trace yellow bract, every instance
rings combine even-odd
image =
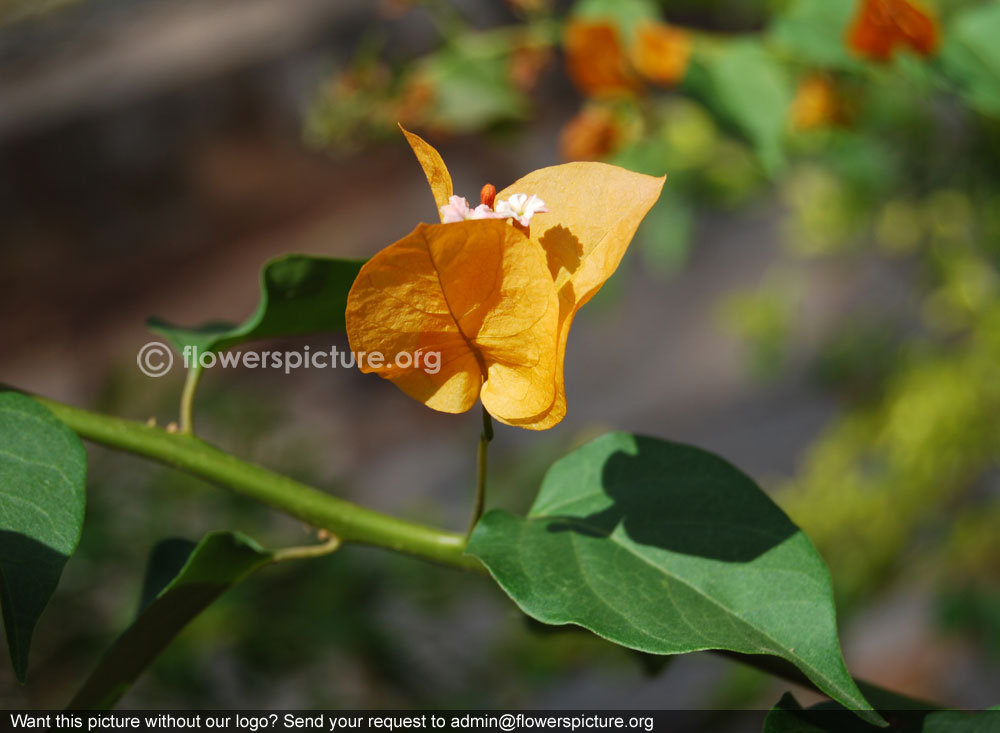
[[[614,273],[643,218],[658,198],[665,179],[638,174],[615,166],[594,162],[574,162],[533,171],[496,195],[499,200],[516,191],[530,191],[546,202],[549,213],[537,214],[531,222],[530,237],[545,253],[550,273],[558,294],[560,307],[555,400],[548,410],[529,419],[510,422],[531,429],[548,429],[562,420],[566,412],[563,365],[569,330],[576,312],[593,297],[608,278]]]
[[[526,419],[548,408],[554,399],[556,336],[558,301],[543,254],[525,235],[501,219],[418,226],[414,232],[377,254],[363,267],[349,295],[346,315],[350,344],[365,371],[376,371],[396,384],[407,394],[435,409],[453,413],[468,411],[480,396],[486,409],[502,420]],[[434,375],[423,369],[427,352],[440,352],[440,370]],[[368,366],[362,352],[384,354],[386,366]],[[417,366],[398,367],[397,354],[411,354]]]
[[[439,211],[441,207],[447,205],[450,197],[453,193],[453,184],[449,173],[438,151],[421,138],[400,127],[401,130],[407,139],[423,170],[427,179]]]
[[[532,172],[497,195],[498,201],[518,192],[541,197],[549,213],[536,213],[527,236],[506,220],[489,219],[418,226],[414,232],[379,253],[363,267],[351,291],[346,314],[348,337],[364,371],[377,372],[426,405],[444,412],[466,412],[480,397],[486,410],[503,423],[539,430],[555,426],[567,413],[562,368],[572,318],[614,272],[643,217],[659,196],[664,180],[599,163],[569,163]],[[451,193],[450,176],[436,151],[417,136],[407,133],[440,207]],[[428,352],[441,353],[440,371],[432,375],[417,357]],[[360,352],[385,354],[385,366],[367,364]],[[411,357],[402,367],[395,355],[407,353]]]

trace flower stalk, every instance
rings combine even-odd
[[[484,406],[482,410],[482,421],[483,427],[478,446],[477,457],[477,476],[475,500],[472,518],[466,536],[466,542],[470,538],[484,511],[487,482],[488,460],[488,447],[494,436],[492,418]]]

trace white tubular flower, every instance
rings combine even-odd
[[[471,218],[473,212],[465,198],[452,195],[449,199],[449,203],[440,209],[442,219],[442,223],[456,223]]]
[[[512,194],[509,199],[495,201],[495,212],[499,217],[515,219],[518,223],[525,227],[529,226],[530,221],[534,214],[548,212],[545,203],[536,195],[527,196],[527,194]]]
[[[454,223],[466,220],[504,218],[484,203],[472,210],[466,198],[452,195],[449,199],[449,204],[441,207],[442,223]]]

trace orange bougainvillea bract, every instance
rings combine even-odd
[[[595,160],[605,157],[617,148],[622,136],[622,132],[613,112],[605,106],[588,106],[571,119],[563,128],[560,134],[560,153],[565,160]]]
[[[479,398],[487,411],[501,422],[539,431],[559,423],[567,412],[562,368],[569,331],[574,315],[615,271],[641,220],[658,197],[665,179],[635,173],[610,165],[591,162],[570,163],[536,170],[496,194],[496,212],[484,203],[474,210],[452,194],[450,176],[437,152],[421,138],[406,132],[447,223],[419,225],[412,233],[378,253],[363,267],[349,295],[346,316],[348,338],[364,372],[378,373],[414,398],[439,411],[457,413],[470,409]],[[440,369],[431,374],[419,364],[419,354],[440,353]],[[369,363],[365,354],[383,354],[385,363]],[[453,221],[456,212],[464,212],[464,220]],[[403,363],[395,357],[408,353]]]
[[[592,22],[572,19],[566,26],[564,41],[567,74],[581,92],[592,97],[618,97],[632,93],[642,86],[629,64],[617,28],[609,22]]]
[[[939,29],[936,20],[924,10],[907,0],[860,0],[858,12],[848,31],[847,41],[849,48],[862,56],[878,61],[890,61],[898,48],[907,48],[922,56],[930,56],[936,51],[939,44]]]
[[[792,128],[799,131],[811,130],[830,126],[844,121],[844,112],[841,98],[833,82],[824,74],[811,74],[800,80],[789,114]]]
[[[589,97],[600,98],[618,97],[631,94],[642,89],[642,79],[664,85],[673,85],[684,79],[688,69],[692,48],[691,37],[687,31],[656,21],[647,21],[640,25],[633,34],[627,50],[616,25],[609,20],[589,20],[575,19],[568,22],[564,40],[567,74],[582,93]]]
[[[659,22],[650,22],[640,25],[636,32],[636,37],[631,49],[632,62],[641,75],[653,82],[670,85],[682,81],[687,71],[692,47],[690,35],[685,31]]]

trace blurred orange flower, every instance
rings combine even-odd
[[[600,97],[621,96],[631,94],[642,86],[629,64],[618,31],[612,23],[571,20],[566,27],[564,42],[567,72],[572,82],[587,96]]]
[[[637,29],[635,41],[631,48],[632,63],[641,75],[653,82],[670,85],[681,81],[686,74],[691,53],[691,38],[687,32],[662,23],[650,22],[642,25]]]
[[[832,80],[825,75],[816,73],[806,76],[799,83],[790,111],[790,123],[793,129],[803,131],[825,127],[844,121],[844,113],[842,100]]]
[[[591,105],[586,107],[571,119],[563,128],[560,135],[560,153],[565,160],[596,160],[606,157],[618,147],[621,137],[621,130],[612,111],[605,106]]]
[[[862,56],[878,61],[890,61],[898,48],[905,47],[924,57],[932,55],[938,48],[940,36],[937,22],[929,13],[907,0],[860,0],[858,12],[848,31],[847,41],[849,48]]]
[[[535,87],[541,74],[553,59],[554,55],[550,48],[528,45],[522,45],[515,48],[511,55],[509,63],[509,73],[511,80],[517,88],[526,93],[532,91]]]

